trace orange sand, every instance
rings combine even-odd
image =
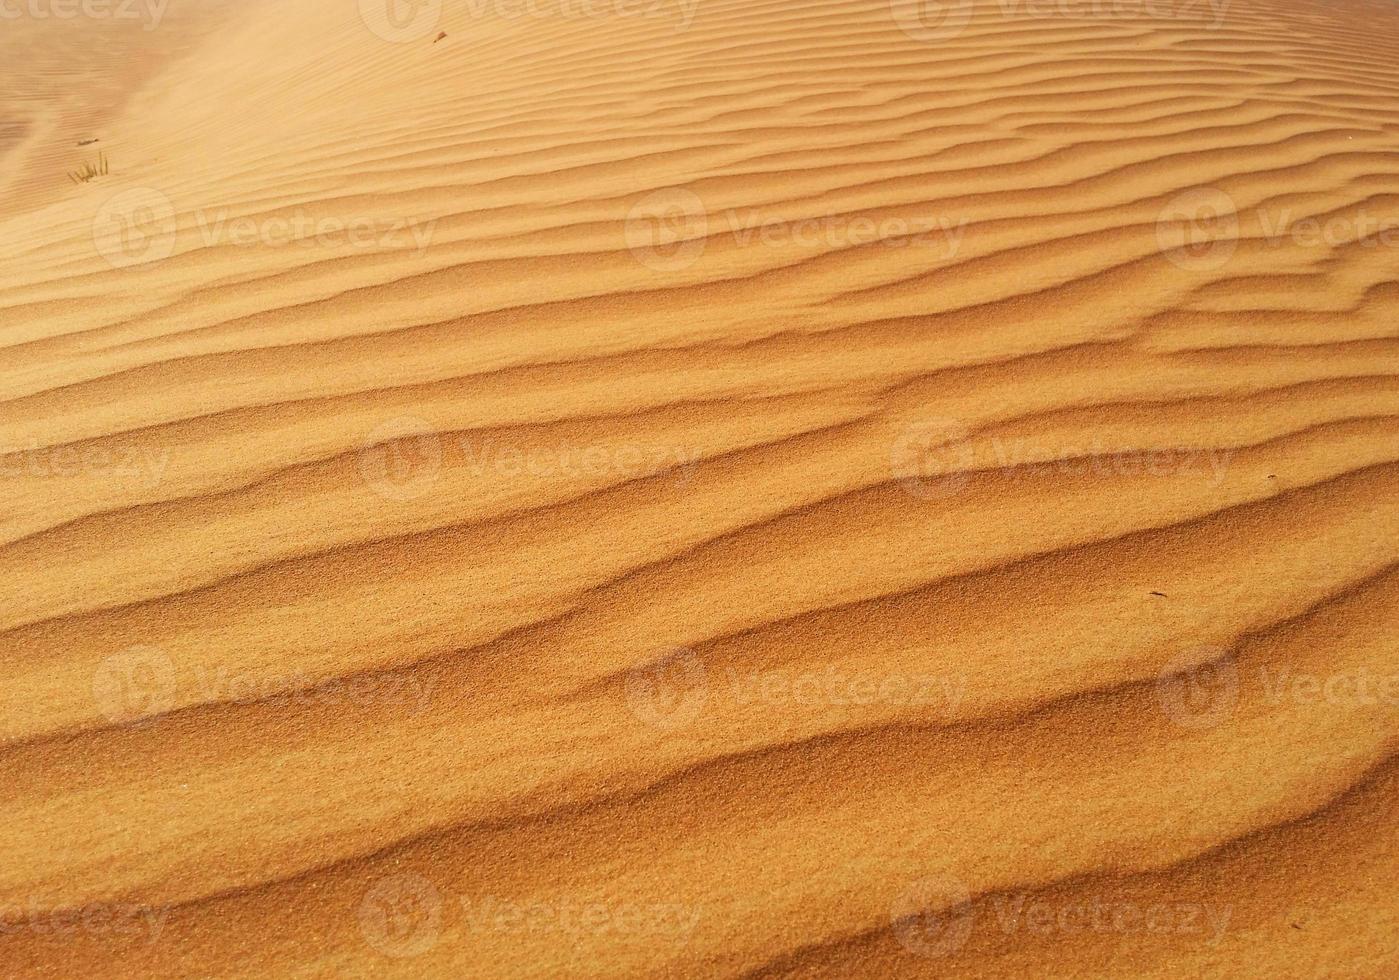
[[[49,0],[11,0],[0,44],[0,609],[0,975],[24,977],[844,976],[1381,978],[1399,975],[1399,577],[1399,14],[1391,3],[810,0],[493,0],[113,3],[111,16],[41,17]],[[64,176],[102,152],[112,172],[78,186]]]

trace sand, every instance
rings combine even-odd
[[[1399,14],[1390,3],[782,0],[132,3],[72,8],[11,0],[0,45],[0,562],[0,975],[23,977],[356,976],[1385,977],[1399,973],[1399,663],[1399,317]],[[81,184],[66,177],[102,153],[110,173]]]

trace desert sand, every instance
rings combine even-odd
[[[1399,13],[1390,3],[809,0],[585,0],[136,2],[8,0],[0,43],[0,483],[0,972],[5,977],[1387,977],[1399,975],[1399,423]],[[102,154],[106,175],[68,179]]]

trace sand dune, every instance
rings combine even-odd
[[[0,843],[0,972],[7,976],[828,976],[1380,978],[1399,974],[1399,661],[1399,13],[1384,3],[809,0],[475,0],[469,3],[93,1],[77,9],[30,0],[4,7],[0,83],[0,772],[8,798]],[[77,186],[64,176],[102,152],[111,173]]]

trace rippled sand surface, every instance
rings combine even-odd
[[[0,37],[0,775],[0,974],[12,977],[1133,977],[1384,978],[1399,974],[1399,577],[1399,13],[1390,3],[807,0],[476,0],[466,4],[126,2],[63,20],[26,0]],[[110,173],[77,185],[65,176],[101,154]]]

